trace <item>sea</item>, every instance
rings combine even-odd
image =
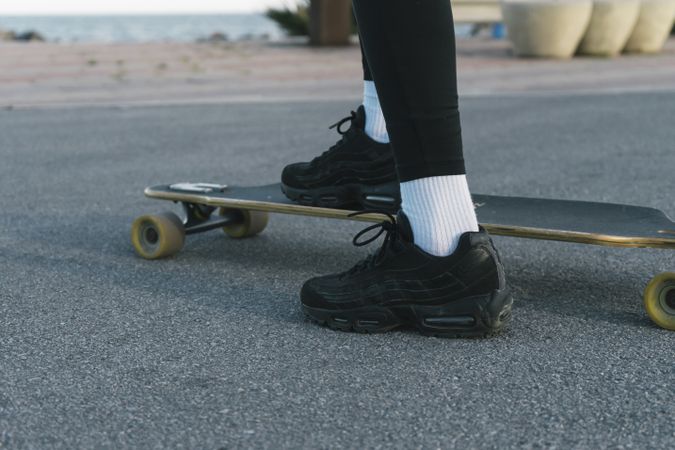
[[[77,42],[86,43],[124,43],[147,42],[192,42],[210,37],[213,33],[223,33],[230,41],[260,39],[275,41],[283,38],[284,34],[278,25],[261,13],[244,14],[146,15],[131,15],[23,16],[0,16],[0,30],[20,32],[38,31],[47,41],[69,43]],[[472,25],[456,24],[455,31],[458,37],[468,37],[472,31]]]
[[[175,42],[193,42],[197,40],[207,38],[214,33],[224,33],[229,40],[261,39],[278,40],[285,35],[277,25],[262,14],[254,13],[250,14],[149,15],[61,16],[0,16],[0,30],[9,30],[17,32],[38,31],[47,41],[70,43],[74,42],[93,43]]]

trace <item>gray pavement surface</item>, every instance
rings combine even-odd
[[[497,237],[516,297],[513,324],[503,336],[486,340],[441,340],[403,331],[379,335],[346,334],[319,327],[305,320],[298,307],[298,290],[307,277],[347,268],[368,251],[352,247],[349,240],[362,224],[277,215],[260,237],[236,241],[216,232],[190,237],[183,252],[173,259],[149,262],[135,257],[127,233],[135,215],[174,207],[142,197],[145,185],[186,180],[250,184],[275,181],[284,163],[310,158],[337,139],[327,127],[356,105],[342,102],[0,111],[0,448],[509,448],[671,448],[675,438],[675,334],[652,326],[641,304],[641,291],[652,275],[675,268],[675,253],[664,250],[618,249]],[[675,93],[622,95],[471,98],[462,102],[467,160],[473,192],[611,201],[660,207],[674,218]]]

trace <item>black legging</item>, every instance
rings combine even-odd
[[[352,0],[362,43],[365,79],[374,81],[393,148],[400,182],[432,176],[465,174],[458,104],[454,24],[449,0]]]

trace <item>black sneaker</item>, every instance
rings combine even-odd
[[[285,167],[282,174],[282,190],[288,198],[304,205],[337,208],[377,209],[391,211],[396,211],[400,202],[399,188],[391,145],[376,142],[365,133],[365,109],[361,104],[356,112],[352,111],[350,116],[339,121],[329,128],[336,128],[342,136],[340,140],[328,150],[309,162],[291,164]],[[350,128],[343,132],[341,126],[346,122],[351,122]]]
[[[368,227],[356,235],[353,242],[357,246],[366,245],[386,231],[386,236],[380,249],[345,272],[311,279],[304,284],[301,293],[302,309],[311,319],[335,329],[363,332],[383,332],[402,326],[413,326],[424,334],[446,337],[485,337],[499,332],[511,318],[512,297],[505,283],[504,271],[497,252],[486,230],[463,233],[456,252],[446,257],[437,257],[426,253],[414,244],[409,223],[403,212],[399,212],[397,220],[390,215],[390,220]],[[359,243],[360,236],[381,226],[376,236]]]

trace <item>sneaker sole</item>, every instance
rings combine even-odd
[[[495,290],[492,294],[464,298],[440,305],[428,306],[413,304],[389,306],[370,305],[366,307],[348,310],[327,310],[303,305],[303,310],[310,319],[320,324],[336,330],[366,333],[377,333],[389,331],[402,326],[412,326],[424,335],[448,338],[477,337],[487,337],[499,334],[510,321],[511,317],[513,299],[509,290]]]
[[[400,205],[400,198],[398,181],[375,185],[355,184],[349,184],[311,189],[300,189],[281,184],[282,191],[289,199],[303,205],[338,209],[342,208],[355,207],[359,209],[371,209],[396,212]]]

